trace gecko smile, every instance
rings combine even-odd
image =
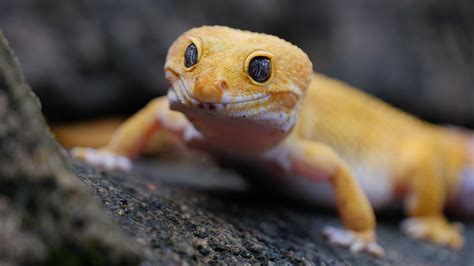
[[[169,101],[178,101],[182,104],[186,105],[190,104],[200,109],[205,109],[213,111],[224,110],[229,106],[242,108],[243,107],[250,104],[255,104],[259,105],[263,108],[265,104],[271,96],[270,94],[262,93],[258,93],[248,96],[240,95],[232,96],[225,92],[223,92],[219,101],[204,101],[195,96],[190,90],[186,80],[172,70],[167,70],[166,74],[171,84],[170,92],[168,94]]]
[[[217,106],[221,106],[225,108],[228,105],[245,104],[253,102],[257,102],[262,103],[270,97],[270,95],[262,93],[258,93],[254,95],[248,96],[239,95],[237,96],[231,96],[224,92],[220,101],[216,102],[204,101],[199,99],[190,92],[189,87],[184,79],[180,77],[180,84],[179,89],[187,99],[191,101],[193,104],[197,104],[199,106],[206,105],[213,106],[213,105]]]
[[[200,100],[195,97],[188,91],[185,80],[181,78],[173,81],[172,85],[168,91],[167,97],[172,110],[180,110],[187,113],[191,110],[198,110],[206,116],[223,117],[227,117],[237,119],[243,119],[256,122],[260,124],[266,124],[272,128],[276,128],[283,132],[287,132],[294,126],[296,118],[296,112],[284,112],[280,110],[273,110],[274,106],[272,103],[272,94],[261,94],[251,97],[238,96],[231,98],[226,95],[223,101],[218,103],[212,102],[205,102]],[[284,93],[293,94],[290,92],[282,92]]]
[[[195,115],[199,113],[211,117],[224,117],[255,122],[283,132],[288,132],[294,125],[296,121],[297,108],[293,108],[302,96],[297,87],[291,85],[288,90],[280,90],[273,92],[267,91],[271,88],[259,88],[249,91],[245,94],[234,95],[231,91],[242,91],[238,88],[249,84],[231,85],[225,81],[217,82],[211,73],[207,75],[198,75],[192,78],[187,77],[187,73],[175,70],[176,69],[169,66],[165,68],[165,76],[171,86],[168,91],[167,97],[172,110],[184,112],[191,112]],[[202,92],[207,90],[217,97],[205,97],[210,95]],[[208,80],[205,84],[197,84],[198,81]],[[288,104],[288,110],[281,107]]]

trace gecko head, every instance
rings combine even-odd
[[[173,43],[168,52],[165,67],[166,78],[170,82],[171,87],[168,93],[171,108],[182,112],[186,115],[192,113],[212,117],[221,117],[254,122],[284,131],[289,131],[295,123],[299,105],[311,80],[312,74],[312,65],[307,55],[299,48],[286,41],[274,36],[233,29],[221,26],[204,26],[189,30],[183,34]]]

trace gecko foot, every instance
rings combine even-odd
[[[375,238],[375,232],[371,231],[365,232],[356,232],[351,230],[335,228],[335,227],[328,226],[323,229],[323,235],[328,239],[329,243],[349,248],[351,252],[357,253],[362,252],[366,252],[373,256],[378,257],[383,257],[385,253],[382,247],[376,243]]]
[[[461,224],[450,224],[445,218],[441,217],[412,217],[404,220],[401,224],[401,228],[403,232],[413,238],[426,240],[434,244],[442,246],[446,246],[450,247],[454,249],[459,249],[463,246],[464,240],[460,232],[462,227]]]
[[[92,148],[87,148],[78,147],[71,149],[70,153],[74,157],[84,161],[89,164],[106,170],[110,170],[129,171],[132,166],[132,162],[127,158],[123,156],[117,155],[107,151],[94,149]]]

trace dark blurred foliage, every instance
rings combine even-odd
[[[0,24],[19,57],[28,80],[42,100],[45,113],[51,121],[72,120],[111,114],[134,112],[151,98],[165,93],[167,87],[162,70],[167,48],[178,35],[192,27],[208,24],[223,25],[278,35],[298,45],[309,54],[315,66],[315,70],[346,81],[382,98],[395,105],[431,121],[474,126],[474,0],[402,0],[398,1],[368,0],[345,1],[341,0],[302,1],[250,0],[206,1],[96,0],[0,0]]]

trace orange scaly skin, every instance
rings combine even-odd
[[[306,54],[295,46],[277,37],[217,26],[192,29],[179,37],[170,47],[165,66],[166,77],[171,85],[168,95],[154,100],[120,127],[108,145],[101,149],[75,148],[72,152],[75,156],[102,167],[127,170],[131,165],[128,159],[139,155],[146,147],[153,134],[167,132],[190,147],[208,152],[215,156],[241,161],[268,172],[269,182],[292,192],[294,196],[315,202],[335,205],[341,218],[344,229],[328,227],[324,231],[330,242],[348,247],[355,252],[364,251],[377,256],[383,255],[383,250],[376,242],[374,213],[372,207],[381,208],[397,200],[405,200],[409,217],[403,224],[404,231],[411,236],[428,240],[436,244],[460,248],[464,242],[457,228],[446,221],[443,215],[443,208],[448,201],[456,202],[458,185],[468,179],[460,179],[460,171],[466,167],[468,158],[466,150],[468,137],[433,126],[401,112],[343,83],[312,72],[312,65]],[[248,72],[249,62],[256,56],[269,58],[271,63],[270,79],[262,83],[255,81]],[[184,52],[193,43],[198,50],[197,63],[189,67],[184,64]]]

